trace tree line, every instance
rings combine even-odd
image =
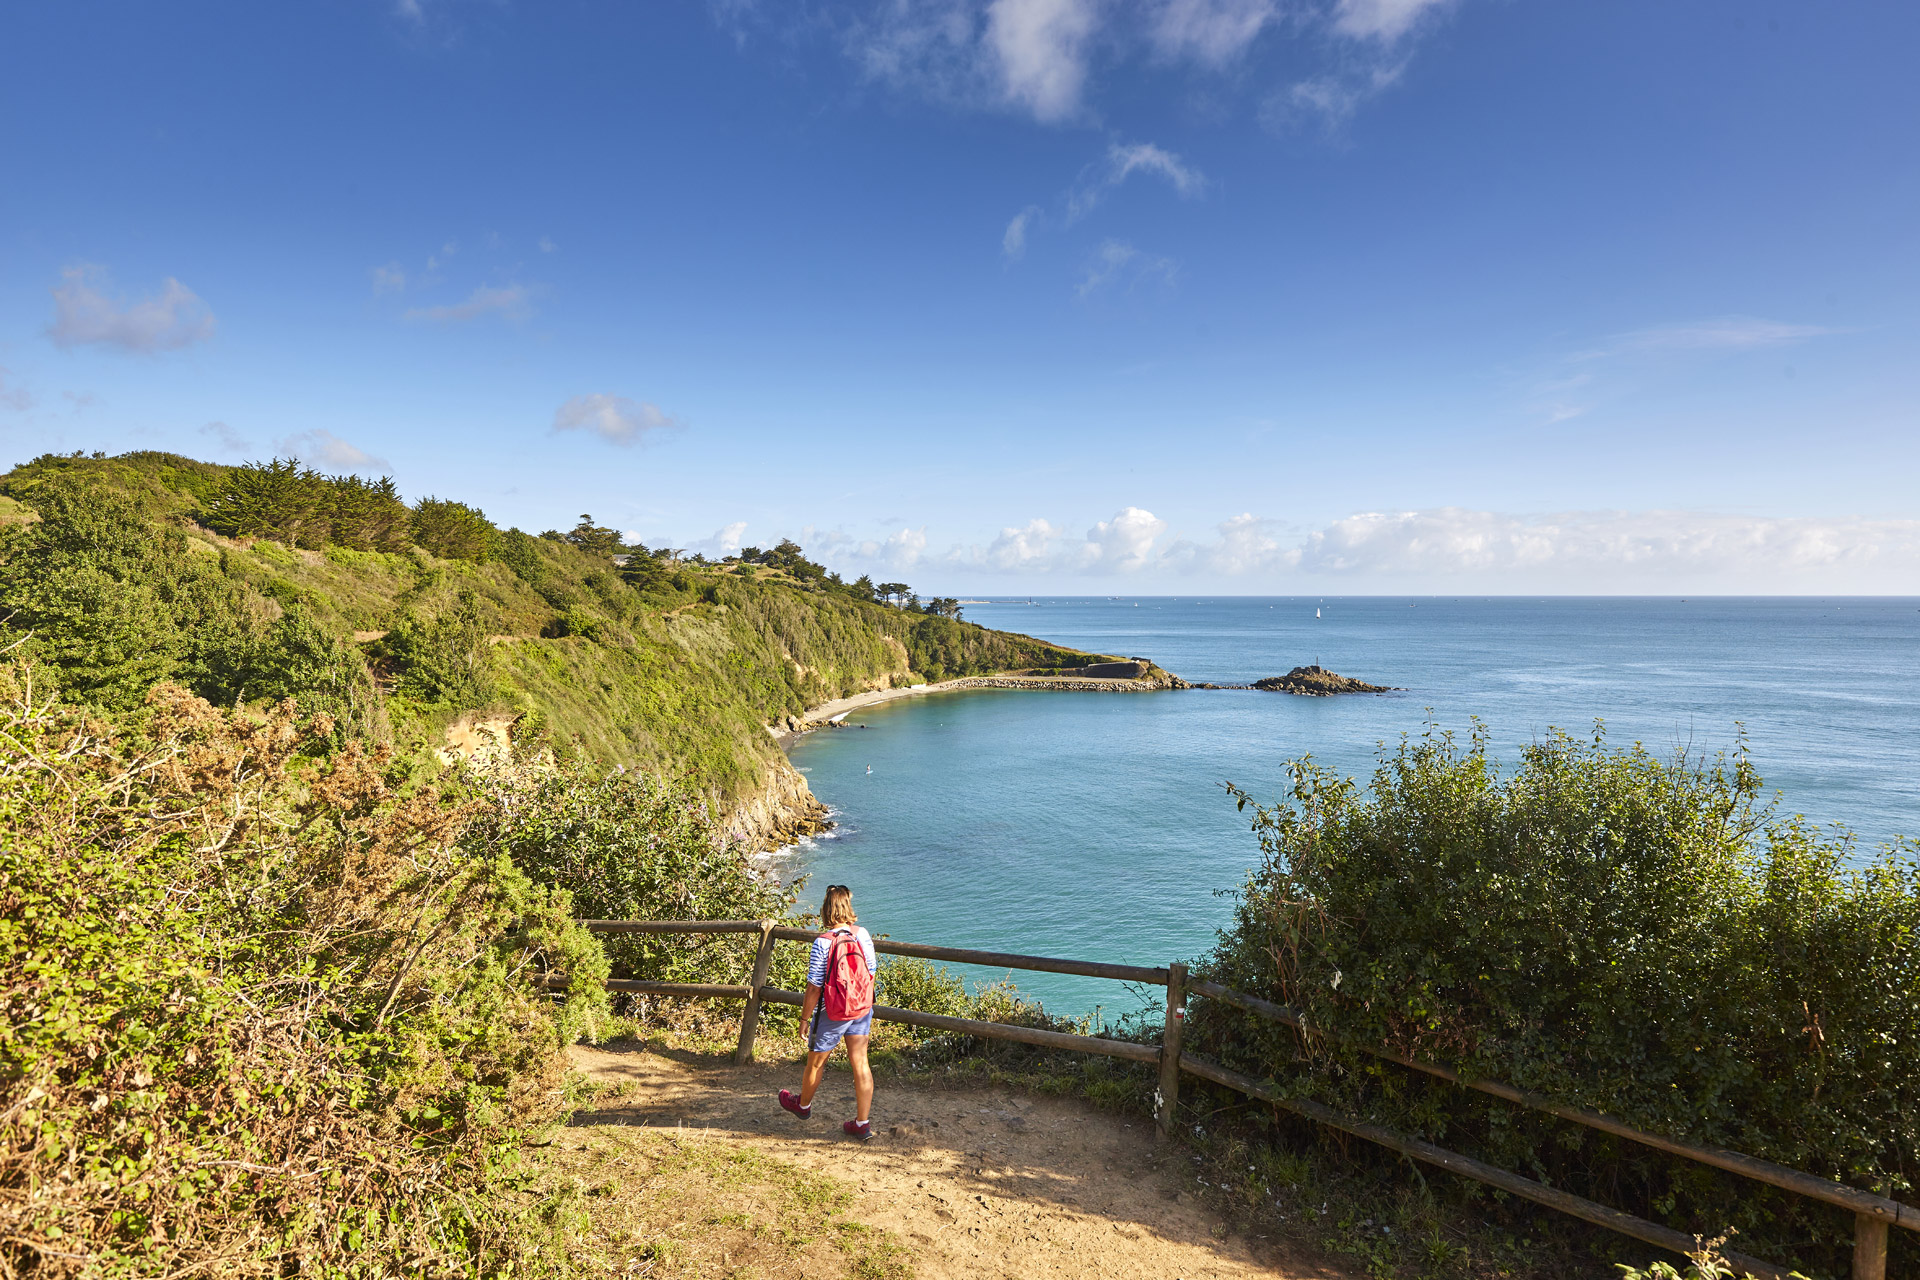
[[[324,475],[291,458],[245,464],[232,470],[202,515],[205,525],[226,536],[269,538],[292,546],[316,550],[331,544],[359,551],[400,552],[415,544],[445,559],[483,561],[492,555],[498,531],[480,510],[458,502],[425,497],[408,508],[391,477],[370,480],[354,475]]]

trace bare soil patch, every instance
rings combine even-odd
[[[851,1078],[830,1070],[808,1121],[779,1110],[776,1092],[797,1082],[796,1062],[734,1066],[724,1056],[624,1042],[572,1051],[577,1065],[605,1090],[596,1109],[579,1113],[559,1140],[558,1161],[627,1211],[593,1212],[594,1222],[628,1238],[603,1242],[613,1274],[919,1277],[1182,1277],[1192,1280],[1283,1277],[1293,1280],[1345,1280],[1357,1273],[1303,1257],[1293,1247],[1236,1233],[1189,1193],[1181,1163],[1191,1156],[1156,1144],[1150,1123],[1096,1112],[1079,1100],[1028,1096],[996,1087],[943,1088],[883,1079],[873,1112],[875,1137],[864,1143],[843,1136],[839,1123],[853,1114]],[[671,1236],[641,1258],[640,1240]]]

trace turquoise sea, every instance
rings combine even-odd
[[[1434,721],[1464,734],[1478,715],[1503,761],[1554,726],[1585,736],[1599,717],[1615,745],[1638,741],[1661,754],[1725,750],[1743,729],[1758,768],[1787,811],[1849,826],[1866,845],[1920,833],[1920,600],[1882,598],[1047,598],[967,606],[968,619],[1094,651],[1151,658],[1190,681],[1241,683],[1310,663],[1407,692],[1322,699],[1227,689],[1124,694],[974,690],[902,699],[851,714],[852,728],[808,734],[792,755],[838,820],[834,832],[777,856],[781,874],[809,876],[809,897],[830,881],[850,884],[864,925],[906,941],[1157,965],[1203,953],[1231,911],[1225,897],[1257,860],[1257,846],[1219,784],[1229,779],[1265,799],[1283,793],[1285,761],[1305,754],[1364,778],[1379,746]],[[1137,998],[1110,981],[1020,973],[1017,982],[1059,1012],[1132,1009]]]

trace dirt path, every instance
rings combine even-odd
[[[875,1137],[865,1144],[842,1137],[839,1122],[853,1114],[851,1077],[831,1070],[815,1101],[813,1118],[804,1122],[778,1109],[776,1091],[798,1079],[795,1063],[733,1067],[727,1060],[657,1047],[618,1045],[572,1050],[578,1066],[597,1082],[617,1087],[618,1100],[574,1118],[574,1129],[640,1125],[742,1144],[789,1165],[830,1174],[857,1187],[849,1215],[904,1242],[917,1280],[984,1277],[1183,1277],[1187,1280],[1237,1280],[1242,1277],[1341,1280],[1352,1274],[1289,1256],[1267,1241],[1237,1235],[1186,1192],[1176,1160],[1157,1151],[1150,1124],[1095,1112],[1077,1100],[1031,1097],[995,1088],[943,1089],[884,1081],[874,1109]]]

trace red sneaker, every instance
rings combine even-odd
[[[871,1121],[848,1120],[843,1123],[843,1131],[850,1136],[863,1140],[871,1139]]]
[[[797,1097],[787,1090],[782,1089],[779,1094],[779,1103],[782,1108],[803,1119],[810,1117],[811,1111],[810,1105],[804,1106],[800,1104]]]

